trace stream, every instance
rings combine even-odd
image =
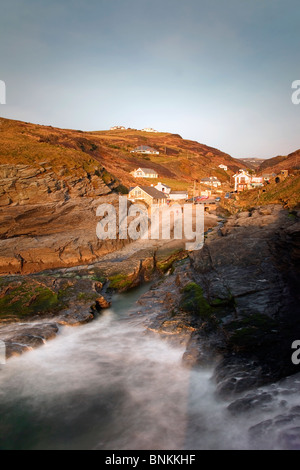
[[[148,450],[244,449],[252,447],[248,434],[249,426],[263,420],[263,413],[234,419],[228,416],[227,403],[216,399],[211,370],[190,370],[182,366],[183,348],[171,345],[157,335],[146,333],[144,323],[146,319],[137,314],[136,301],[150,286],[144,286],[132,292],[115,296],[113,300],[113,307],[92,323],[78,328],[63,327],[55,340],[48,342],[45,346],[8,361],[0,370],[0,449],[67,449]],[[277,411],[275,404],[273,409],[266,410],[265,416],[275,415]],[[267,440],[267,445],[277,445]]]

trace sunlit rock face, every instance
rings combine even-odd
[[[108,203],[113,204],[118,211],[118,195],[112,193],[112,188],[106,185],[98,174],[91,174],[83,170],[74,169],[73,175],[62,169],[56,172],[50,167],[41,165],[34,167],[23,165],[0,165],[0,274],[14,274],[19,273],[26,274],[52,268],[74,266],[91,262],[100,256],[122,247],[127,241],[108,240],[104,241],[99,240],[96,235],[96,228],[98,221],[96,214],[97,207],[101,204]]]

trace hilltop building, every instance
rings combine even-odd
[[[146,128],[142,129],[143,132],[156,133],[160,132],[156,130],[155,130],[152,128]]]
[[[110,128],[111,131],[116,130],[125,130],[127,129],[123,126],[115,126]]]

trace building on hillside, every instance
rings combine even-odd
[[[155,179],[158,178],[158,174],[155,170],[148,168],[139,168],[130,173],[130,174],[136,178],[151,178]]]
[[[186,191],[171,191],[168,196],[168,199],[175,201],[183,200],[187,200],[188,198],[188,192]]]
[[[251,187],[256,188],[254,187],[259,187],[263,186],[264,182],[264,181],[263,177],[252,176],[251,179]]]
[[[265,182],[269,182],[270,180],[276,176],[276,174],[274,173],[270,174],[264,174],[262,175],[263,179]]]
[[[110,128],[111,131],[116,130],[123,130],[127,129],[123,126],[115,126]]]
[[[227,169],[229,168],[225,165],[224,164],[220,164],[219,167],[220,168],[224,170],[225,171],[229,170]]]
[[[153,187],[141,186],[137,186],[129,190],[128,199],[132,202],[137,202],[142,201],[149,205],[155,204],[161,206],[166,205],[167,201],[167,196],[162,192]]]
[[[208,186],[216,188],[221,186],[221,182],[215,177],[207,177],[200,180],[200,183]]]
[[[240,192],[251,188],[251,177],[249,173],[247,171],[243,170],[239,170],[239,173],[233,175],[235,186],[234,190],[238,192]]]
[[[160,132],[156,130],[155,130],[152,128],[146,128],[142,129],[143,132],[156,133]]]
[[[281,170],[280,175],[282,176],[280,177],[287,178],[289,174],[289,171],[287,170]]]
[[[159,151],[149,146],[141,145],[143,146],[138,146],[138,147],[131,151],[131,153],[137,153],[149,155],[159,155]]]
[[[170,194],[171,190],[172,189],[168,186],[160,182],[154,187],[158,190],[162,192],[167,195]]]

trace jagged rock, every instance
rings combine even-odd
[[[97,299],[96,300],[96,306],[97,310],[107,309],[111,307],[111,302],[108,301],[102,296]]]

